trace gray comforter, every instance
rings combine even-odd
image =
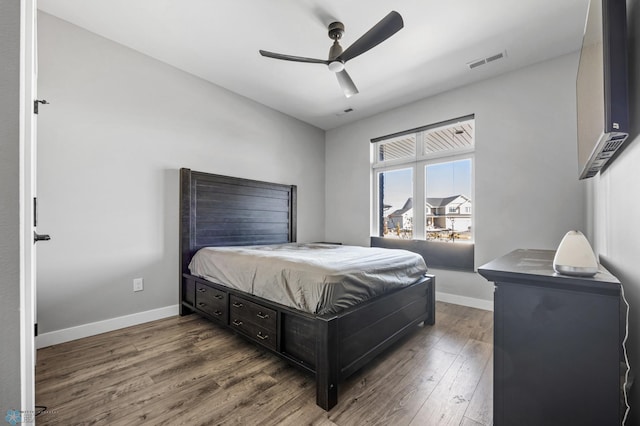
[[[427,272],[426,264],[420,255],[404,250],[322,244],[315,243],[309,244],[291,243],[278,245],[230,247],[205,247],[195,254],[189,266],[191,273],[211,281],[249,293],[262,298],[304,311],[317,314],[334,313],[391,290],[412,284]]]

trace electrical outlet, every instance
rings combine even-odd
[[[137,278],[133,280],[133,291],[135,292],[142,291],[144,290],[143,279],[144,278]]]

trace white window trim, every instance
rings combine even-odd
[[[379,217],[379,201],[378,196],[380,187],[379,186],[379,179],[378,177],[379,173],[399,170],[412,169],[413,189],[412,198],[416,201],[417,190],[416,192],[417,182],[415,162],[408,162],[405,160],[403,164],[389,165],[372,170],[373,194],[372,198],[371,213],[372,217],[370,235],[374,236],[378,236],[380,224]],[[416,225],[414,222],[413,234],[415,240]],[[416,213],[415,202],[414,205],[414,218],[417,217]]]

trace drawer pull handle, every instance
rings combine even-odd
[[[258,312],[257,315],[258,318],[263,319],[267,319],[269,318],[269,314],[263,314],[262,312]]]
[[[241,308],[244,306],[242,303],[238,302],[234,302],[233,305],[234,307]]]
[[[223,315],[222,314],[222,312],[218,310],[216,310],[213,314],[217,316]]]
[[[243,325],[243,322],[239,320],[233,320],[233,325],[239,326]]]
[[[200,307],[205,307],[206,305],[205,303],[199,302],[198,305]]]
[[[216,293],[215,298],[222,300],[224,297],[222,294],[217,294]]]
[[[197,291],[201,293],[203,293],[207,291],[206,288],[201,288],[203,287],[197,289]]]
[[[258,332],[257,335],[258,338],[262,340],[267,340],[269,337],[269,335],[262,334],[262,332]]]

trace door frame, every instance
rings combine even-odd
[[[20,215],[21,219],[20,240],[21,253],[20,272],[20,341],[21,410],[26,421],[33,420],[35,405],[35,315],[35,273],[36,269],[34,239],[34,200],[36,184],[36,119],[34,113],[34,102],[37,92],[37,0],[22,0],[20,16],[20,148],[21,155],[20,188]]]

